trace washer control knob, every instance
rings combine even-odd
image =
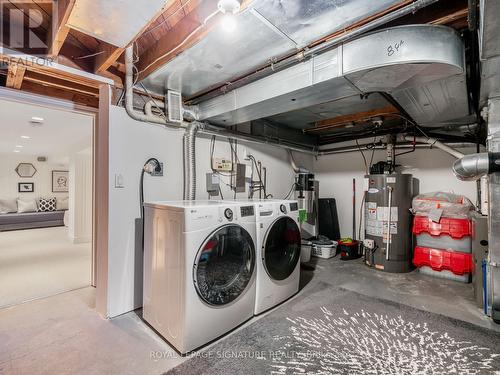
[[[224,216],[225,216],[227,220],[232,221],[233,219],[233,211],[229,208],[224,211]]]
[[[288,213],[287,212],[286,206],[283,204],[281,204],[280,209],[280,211],[284,214]]]

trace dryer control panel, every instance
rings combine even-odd
[[[245,207],[241,207],[241,217],[248,217],[253,216],[255,215],[254,206],[243,206]]]

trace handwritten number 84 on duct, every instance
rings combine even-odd
[[[404,44],[404,40],[399,41],[401,42],[396,43],[393,45],[389,45],[387,48],[387,54],[388,56],[392,56],[395,53],[399,51],[400,47]]]

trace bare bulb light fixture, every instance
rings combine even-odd
[[[235,16],[240,10],[241,6],[239,0],[219,0],[218,5],[218,10],[223,14],[222,25],[223,29],[228,32],[231,32],[235,30],[237,25],[237,21]]]

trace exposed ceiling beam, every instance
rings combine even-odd
[[[53,27],[55,34],[50,36],[51,43],[49,48],[48,55],[53,56],[57,56],[59,53],[69,33],[70,29],[67,25],[68,20],[74,7],[76,0],[59,0],[57,3],[57,10],[58,16],[53,18],[53,22],[57,23]]]
[[[91,96],[98,97],[99,93],[98,88],[94,87],[90,87],[85,85],[67,80],[61,78],[48,76],[44,74],[38,72],[28,71],[24,78],[25,81],[32,82],[45,86],[57,88],[62,89],[81,94]]]
[[[8,71],[6,83],[6,87],[17,89],[19,90],[21,88],[23,81],[25,75],[26,69],[24,66],[16,64],[12,64],[8,66]]]
[[[167,33],[162,36],[154,45],[149,48],[140,56],[138,66],[139,76],[139,80],[143,79],[176,56],[196,43],[208,34],[216,24],[217,17],[213,18],[204,25],[205,20],[217,9],[217,0],[205,0],[199,4],[198,8],[194,8]],[[241,12],[251,4],[251,0],[244,0],[241,5]]]
[[[117,47],[105,42],[100,41],[100,46],[97,52],[100,54],[96,56],[94,72],[98,74],[104,72],[111,66],[115,63],[125,50],[125,48]],[[175,5],[175,4],[179,4],[179,0],[168,0],[162,8],[155,15],[148,23],[144,25],[140,31],[129,44],[134,42],[139,37],[164,13],[169,10],[169,8]]]
[[[380,117],[385,120],[396,117],[399,113],[398,109],[391,105],[385,107],[367,111],[337,117],[316,122],[315,127],[304,130],[305,133],[320,133],[327,132],[332,129],[342,127],[348,125],[352,125],[360,123],[365,123],[372,120],[373,118]]]
[[[23,82],[22,90],[28,92],[41,95],[62,99],[71,101],[75,103],[90,107],[97,108],[99,103],[98,97],[93,96],[79,93],[56,87],[42,85],[35,82],[27,81]]]

